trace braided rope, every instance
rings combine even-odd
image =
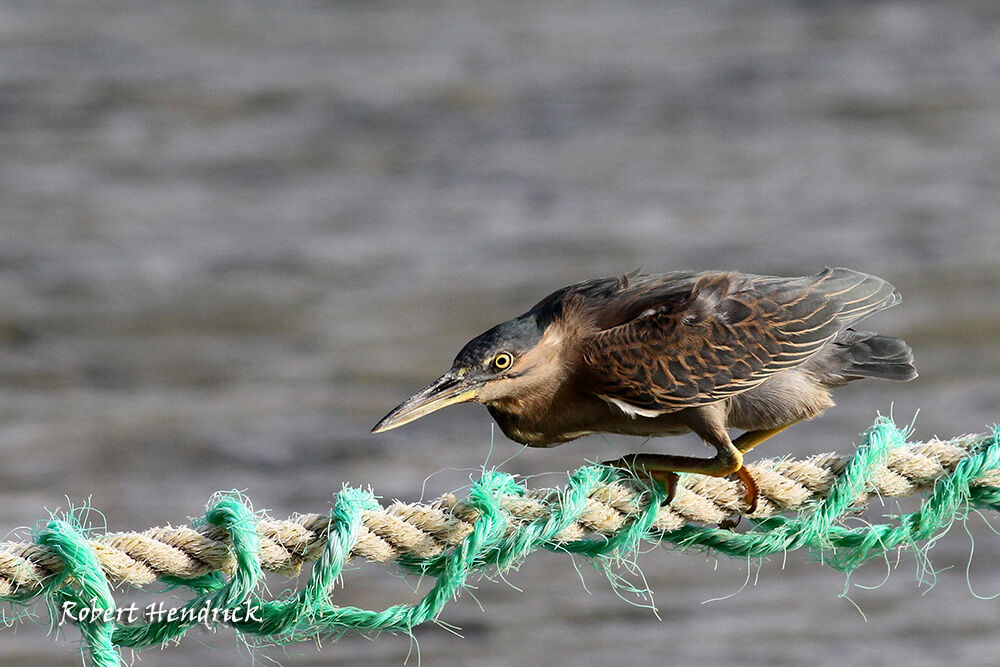
[[[165,576],[189,580],[215,571],[232,572],[234,558],[226,529],[211,523],[196,528],[170,525],[139,532],[108,533],[87,539],[105,573],[114,582],[143,587]],[[436,556],[462,542],[472,531],[479,512],[448,493],[428,504],[396,502],[387,507],[362,511],[359,535],[349,554],[377,562],[393,561],[405,557],[424,559]],[[870,483],[856,503],[864,503],[869,495],[900,497],[920,492],[951,472],[986,436],[966,435],[946,441],[936,439],[894,448],[884,462],[871,472]],[[829,453],[802,459],[765,460],[746,465],[759,484],[761,499],[753,518],[764,518],[801,508],[814,499],[825,496],[848,459]],[[652,528],[666,534],[690,523],[714,525],[746,509],[739,481],[693,474],[683,476],[672,504],[659,507]],[[288,576],[296,575],[304,562],[316,560],[326,540],[331,518],[318,514],[303,514],[287,520],[261,519],[258,523],[261,565],[266,570]],[[555,536],[555,542],[574,542],[590,534],[613,535],[643,510],[639,498],[646,492],[628,481],[616,480],[598,483],[587,496],[584,513]],[[44,545],[4,542],[0,544],[0,599],[26,599],[34,596],[66,566],[57,551]],[[509,518],[508,534],[549,514],[561,495],[558,489],[537,489],[501,497],[500,503]],[[1000,487],[1000,470],[994,469],[973,483],[978,486]]]
[[[847,570],[886,550],[928,537],[952,520],[963,504],[1000,509],[1000,432],[912,443],[889,420],[881,420],[864,435],[859,452],[847,459],[827,453],[803,459],[764,460],[747,465],[759,484],[761,497],[751,530],[740,534],[711,526],[745,510],[742,485],[729,479],[683,474],[673,502],[664,506],[662,491],[647,488],[616,470],[592,465],[573,472],[565,489],[527,489],[503,473],[486,472],[463,501],[449,493],[428,504],[395,503],[382,508],[369,493],[345,488],[330,515],[306,514],[283,521],[253,515],[237,496],[219,496],[200,525],[156,527],[145,531],[87,536],[69,521],[52,519],[32,544],[0,542],[0,599],[23,603],[44,593],[58,600],[99,600],[106,611],[116,608],[107,581],[140,586],[160,580],[189,587],[199,595],[184,607],[263,605],[266,621],[230,623],[244,633],[282,637],[286,641],[347,631],[406,630],[436,615],[447,601],[458,594],[472,570],[486,566],[509,567],[540,546],[603,559],[631,553],[642,539],[713,549],[732,556],[757,556],[807,546],[832,553],[825,561]],[[435,587],[418,605],[397,605],[379,613],[332,605],[327,597],[332,583],[350,557],[397,562],[408,569],[438,577]],[[114,646],[145,646],[181,636],[192,623],[157,622],[131,626],[107,621],[80,624],[95,664],[118,664]],[[899,523],[848,529],[835,522],[844,513],[856,510],[872,496],[903,496],[934,488],[921,511],[899,517]],[[263,570],[294,576],[307,561],[317,561],[306,587],[294,597],[265,603],[254,596]]]

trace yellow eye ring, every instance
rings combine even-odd
[[[493,358],[492,363],[493,367],[498,370],[505,370],[511,366],[513,361],[512,355],[506,352],[499,353]]]

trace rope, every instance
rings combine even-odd
[[[668,506],[661,488],[649,488],[620,470],[590,465],[571,473],[565,488],[528,489],[506,474],[490,470],[473,483],[465,500],[448,493],[431,503],[378,505],[370,491],[344,488],[329,515],[308,514],[281,521],[253,514],[239,494],[218,494],[203,520],[190,527],[163,526],[140,532],[90,534],[74,517],[52,518],[31,543],[0,542],[0,600],[22,604],[43,595],[58,609],[92,607],[101,611],[78,621],[94,665],[119,665],[118,646],[145,647],[180,638],[193,624],[210,621],[229,624],[242,633],[284,642],[348,632],[406,631],[436,616],[463,588],[471,573],[489,567],[508,569],[538,548],[581,554],[607,567],[634,554],[644,539],[683,548],[711,549],[732,557],[757,557],[805,547],[821,552],[825,563],[847,571],[889,550],[930,539],[969,507],[1000,509],[1000,431],[906,444],[906,433],[887,420],[879,420],[864,436],[856,454],[846,459],[827,453],[803,459],[762,460],[748,465],[762,494],[749,531],[737,533],[716,525],[745,510],[742,485],[729,479],[683,474],[674,499]],[[334,581],[353,556],[379,562],[395,561],[409,571],[436,577],[436,584],[419,603],[373,611],[334,605],[329,596]],[[158,580],[190,589],[195,595],[171,618],[157,618],[145,623],[123,622],[109,585],[145,586]],[[860,510],[872,495],[896,497],[930,490],[918,511],[899,516],[889,523],[847,528],[837,520]],[[264,570],[290,576],[297,574],[305,562],[314,562],[307,585],[297,593],[270,602],[257,597]]]

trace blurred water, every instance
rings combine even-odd
[[[554,450],[524,452],[492,431],[485,409],[463,405],[376,438],[367,431],[383,413],[448,365],[464,341],[570,281],[633,269],[730,268],[795,275],[839,264],[880,274],[902,289],[904,303],[870,322],[911,342],[922,377],[906,386],[863,382],[839,392],[839,407],[761,447],[761,456],[846,449],[879,409],[908,422],[919,407],[918,437],[978,431],[997,420],[1000,163],[1000,9],[992,2],[748,3],[394,3],[66,2],[0,5],[0,517],[6,529],[34,523],[52,510],[89,499],[116,531],[184,521],[218,489],[239,488],[276,516],[323,510],[342,483],[371,484],[385,499],[431,497],[461,486],[487,461],[524,475],[563,471],[627,451],[637,443],[626,438],[588,438]],[[722,602],[700,603],[741,590],[748,565],[654,550],[639,559],[663,619],[618,599],[597,573],[577,573],[564,556],[540,554],[508,578],[524,592],[490,581],[460,599],[441,618],[462,627],[465,640],[433,627],[416,632],[422,664],[726,664],[992,662],[996,603],[975,599],[965,581],[970,538],[957,528],[932,553],[944,573],[925,596],[908,559],[881,589],[849,591],[868,621],[840,596],[845,578],[797,553],[752,571],[750,586]],[[261,651],[285,664],[401,664],[414,645],[403,636]],[[52,641],[43,622],[1,632],[3,664],[79,665],[74,634]],[[143,664],[249,664],[231,633],[222,632],[142,655]],[[413,596],[380,566],[351,571],[336,600],[373,608]],[[977,548],[970,581],[980,594],[1000,592],[1000,577],[987,566],[1000,555],[1000,539],[973,520]],[[700,453],[698,443],[678,437],[653,446]],[[874,585],[885,573],[876,567],[851,581]],[[532,483],[558,485],[561,472]]]

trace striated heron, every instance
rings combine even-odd
[[[812,276],[783,278],[730,272],[678,272],[593,279],[555,291],[523,315],[496,326],[466,343],[446,373],[397,407],[372,428],[373,434],[395,428],[449,405],[470,401],[485,404],[507,438],[532,447],[550,447],[590,434],[604,432],[651,437],[694,432],[718,452],[711,458],[648,453],[632,454],[608,463],[665,483],[672,499],[679,471],[721,476],[736,474],[744,483],[750,513],[756,508],[758,493],[755,481],[743,467],[743,454],[797,421],[814,417],[833,405],[829,391],[852,380],[868,377],[907,381],[917,377],[910,348],[903,340],[848,328],[857,321],[900,302],[899,292],[881,278],[843,268],[827,269]],[[733,441],[727,427],[746,431]]]

